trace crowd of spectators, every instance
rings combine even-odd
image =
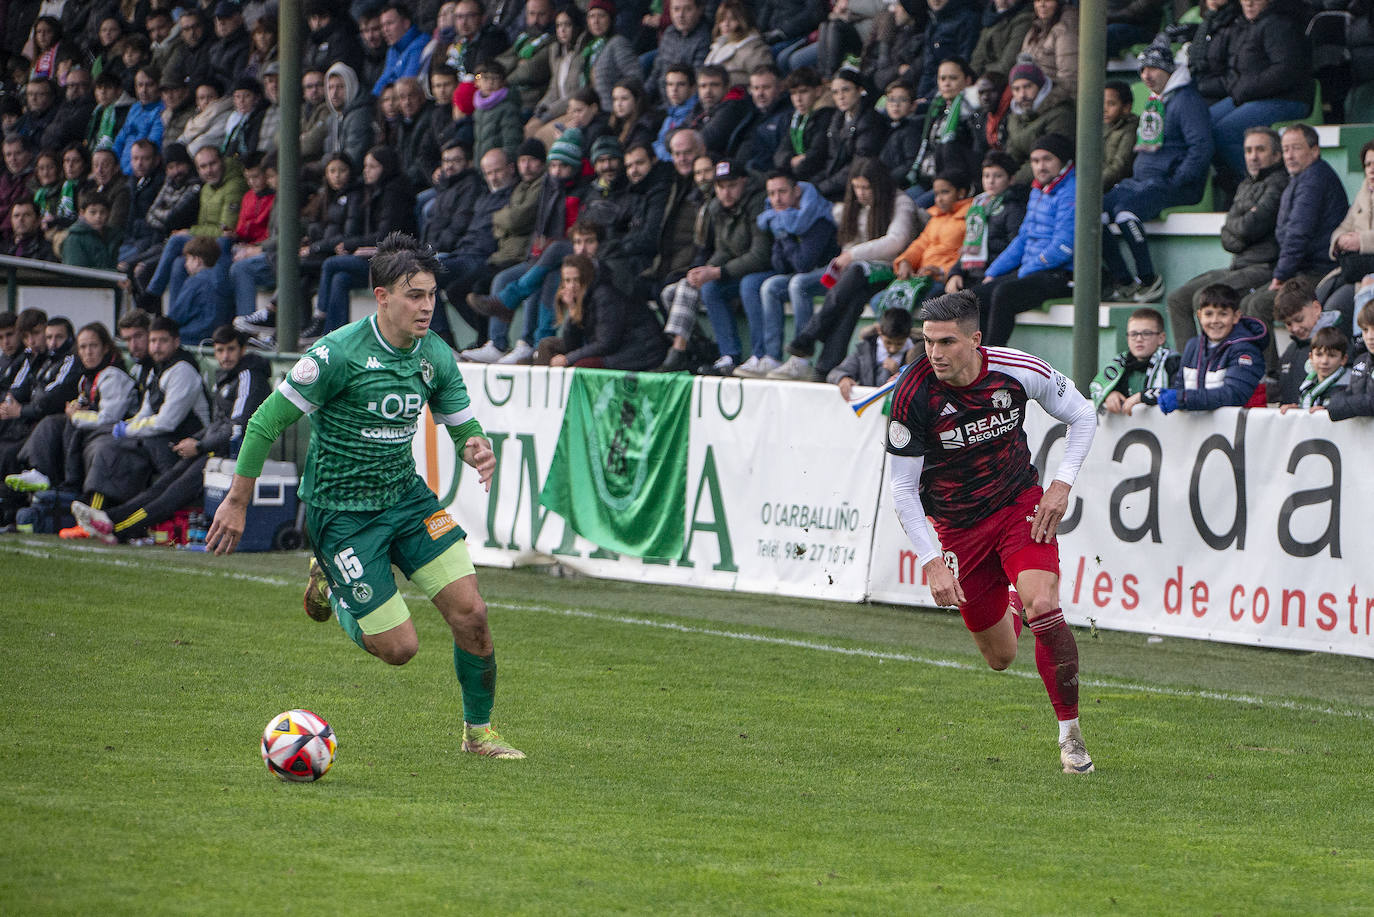
[[[277,149],[282,129],[300,131],[301,273],[309,300],[300,334],[306,342],[345,323],[378,240],[396,229],[417,234],[440,254],[443,299],[433,326],[467,361],[618,366],[823,381],[842,364],[863,310],[908,309],[945,290],[971,289],[982,303],[984,342],[1007,344],[1019,313],[1070,293],[1073,280],[1078,8],[1065,0],[798,0],[526,0],[306,0],[299,126],[281,123],[275,0],[7,0],[0,77],[0,252],[122,272],[136,306],[175,323],[180,338],[195,345],[230,323],[261,349],[276,346]],[[1115,301],[1164,302],[1176,348],[1198,335],[1201,305],[1235,293],[1237,322],[1262,353],[1261,377],[1283,374],[1271,329],[1285,283],[1301,279],[1358,350],[1357,291],[1374,266],[1374,148],[1366,147],[1367,183],[1352,206],[1306,124],[1275,133],[1273,123],[1314,115],[1315,69],[1303,28],[1312,13],[1297,0],[1204,0],[1178,23],[1162,0],[1109,2],[1108,50],[1136,63],[1141,83],[1111,82],[1104,96],[1104,287]],[[1153,264],[1143,226],[1169,207],[1195,205],[1209,193],[1228,207],[1222,240],[1233,261],[1169,291]]]

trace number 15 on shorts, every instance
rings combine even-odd
[[[355,554],[353,548],[347,548],[334,556],[333,563],[344,583],[349,584],[361,578],[365,572],[362,562]]]

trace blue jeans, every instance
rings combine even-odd
[[[748,274],[739,281],[739,294],[749,328],[751,355],[759,358],[770,355],[776,358],[780,355],[781,347],[780,323],[781,317],[780,298],[777,319],[779,325],[776,343],[772,341],[768,333],[771,316],[764,302],[764,289],[771,284],[775,288],[781,283],[784,290],[786,277],[770,270]],[[710,313],[713,326],[717,323],[715,313]],[[717,332],[718,342],[721,335]]]
[[[437,190],[431,187],[420,192],[416,197],[415,212],[416,227],[418,227],[417,238],[422,236],[426,225],[431,217],[437,197]]]
[[[527,261],[502,270],[493,278],[491,286],[491,293],[499,298],[502,291],[507,287],[519,281],[534,264]],[[509,337],[510,323],[497,318],[491,318],[488,325],[490,341],[503,351],[510,350]]]
[[[706,306],[708,315],[721,355],[732,357],[738,364],[742,348],[731,303],[740,294],[741,282],[737,280],[718,280],[705,283],[700,289],[701,300]]]
[[[233,291],[236,315],[247,315],[256,310],[257,294],[258,289],[271,289],[275,283],[275,272],[271,266],[267,255],[263,254],[244,259],[233,263],[229,269],[229,276]]]
[[[316,310],[326,316],[325,332],[332,331],[348,323],[350,293],[352,289],[366,286],[368,279],[368,259],[353,255],[334,255],[323,262]]]
[[[819,42],[804,45],[800,48],[792,51],[788,58],[789,67],[793,71],[805,67],[817,67],[819,60]]]
[[[785,75],[795,68],[791,59],[799,51],[807,45],[808,40],[804,35],[801,39],[785,40],[772,45],[771,49],[774,54],[777,66]]]
[[[1312,110],[1307,103],[1289,100],[1269,99],[1247,102],[1238,106],[1228,97],[1211,105],[1209,111],[1215,149],[1214,160],[1228,171],[1235,180],[1243,179],[1246,174],[1243,146],[1245,129],[1254,126],[1268,126],[1278,121],[1305,118]]]
[[[814,296],[826,294],[827,290],[820,282],[820,278],[824,275],[826,268],[821,268],[814,271],[792,275],[787,283],[787,295],[792,307],[794,329],[804,328],[809,323],[814,310]]]

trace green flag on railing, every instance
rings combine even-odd
[[[685,374],[639,374],[576,369],[551,467],[540,498],[542,505],[567,519],[575,532],[601,547],[638,557],[676,558],[683,548],[691,387],[692,377]]]

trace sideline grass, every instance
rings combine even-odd
[[[1026,650],[1010,675],[985,671],[953,615],[553,578],[535,571],[480,570],[502,662],[497,726],[532,757],[504,763],[458,754],[460,715],[445,632],[432,608],[412,600],[422,651],[410,665],[392,670],[355,649],[334,625],[312,625],[299,610],[302,556],[243,556],[223,560],[175,552],[59,545],[49,538],[0,539],[0,594],[6,597],[0,724],[0,911],[7,913],[453,913],[482,910],[528,913],[1368,913],[1374,830],[1367,796],[1374,683],[1370,661],[1176,641],[1149,646],[1141,635],[1079,633],[1088,676],[1084,728],[1100,773],[1081,779],[1059,774],[1051,715]],[[255,743],[269,716],[296,705],[321,712],[340,734],[339,761],[319,785],[281,785],[263,769]]]

